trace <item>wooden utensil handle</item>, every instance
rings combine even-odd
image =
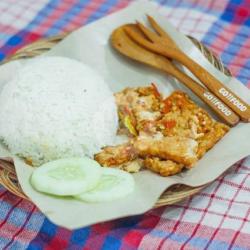
[[[176,78],[186,86],[190,89],[201,99],[225,122],[229,125],[232,126],[236,125],[239,121],[239,116],[238,116],[228,107],[223,103],[213,94],[191,78],[183,72],[179,70],[176,66],[173,65],[169,71],[169,66],[165,71],[170,74]]]
[[[190,70],[208,89],[236,113],[238,114],[243,121],[249,122],[250,120],[250,109],[249,105],[218,80],[196,62],[186,55],[181,51],[179,52],[181,53],[176,53],[175,58]]]

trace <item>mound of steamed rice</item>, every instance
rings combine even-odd
[[[0,95],[0,138],[8,147],[12,153],[23,157],[36,166],[55,159],[78,156],[87,156],[91,157],[105,145],[111,145],[114,141],[118,125],[117,111],[114,98],[112,93],[105,82],[94,70],[79,62],[71,59],[60,57],[45,57],[31,60],[14,75],[13,79],[5,85]]]

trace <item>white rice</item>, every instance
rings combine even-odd
[[[5,85],[0,95],[0,137],[9,148],[12,153],[23,157],[32,160],[33,165],[39,165],[48,161],[60,158],[88,155],[90,158],[104,146],[113,144],[118,126],[117,112],[114,97],[107,85],[97,72],[83,64],[77,61],[71,59],[60,57],[44,57],[30,60],[19,72],[15,72],[15,75],[11,81]]]

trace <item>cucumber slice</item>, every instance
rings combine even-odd
[[[101,177],[96,187],[93,189],[87,192],[74,196],[78,199],[88,202],[103,202],[116,200],[126,196],[133,191],[135,186],[135,182],[133,176],[130,174],[124,171],[118,169],[104,168],[103,168]]]
[[[69,196],[76,195],[94,188],[97,184],[100,178],[102,173],[102,169],[99,164],[95,161],[86,157],[81,158],[69,158],[61,159],[49,162],[35,169],[31,177],[30,182],[33,187],[38,191],[50,194],[61,196]]]

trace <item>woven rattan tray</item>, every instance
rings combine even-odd
[[[31,44],[20,49],[13,55],[2,62],[2,64],[18,59],[29,58],[39,55],[47,51],[67,36],[67,34],[61,34],[63,35],[55,36],[50,38],[39,40]],[[23,192],[18,182],[13,164],[11,161],[6,161],[0,160],[0,183],[8,190],[15,195],[23,198],[28,199]],[[158,207],[166,205],[173,204],[198,192],[207,185],[193,188],[182,185],[175,185],[170,188],[164,192],[155,205],[155,207]],[[201,43],[192,37],[189,37],[192,41],[201,51],[209,60],[214,66],[227,75],[231,75],[230,71],[222,64],[221,60],[217,57],[208,49]]]

